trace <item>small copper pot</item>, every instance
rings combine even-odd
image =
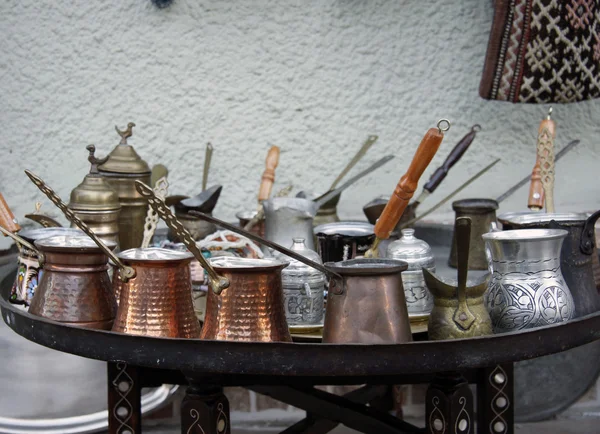
[[[172,338],[197,338],[200,333],[200,325],[195,315],[192,301],[190,267],[193,257],[192,253],[156,248],[135,248],[119,253],[118,258],[125,264],[135,269],[135,276],[126,282],[121,281],[116,272],[113,280],[115,293],[119,293],[119,304],[112,331],[137,335]]]
[[[0,227],[0,231],[14,239],[19,244],[19,252],[17,270],[17,274],[14,281],[9,298],[9,302],[29,306],[38,286],[43,273],[42,265],[39,260],[37,251],[33,245],[34,241],[59,235],[85,235],[82,231],[74,229],[58,227],[46,227],[24,231],[17,236],[15,236],[11,233],[6,234],[6,231]],[[29,243],[23,243],[22,239]]]
[[[29,313],[71,325],[92,328],[110,330],[115,316],[116,304],[111,288],[111,284],[108,274],[108,258],[94,242],[86,236],[57,236],[36,241],[35,245],[43,256],[44,262],[44,271],[29,309]],[[116,243],[105,242],[110,249],[116,248]]]
[[[391,259],[369,259],[362,258],[345,261],[325,264],[327,269],[342,276],[341,281],[334,277],[330,280],[323,335],[323,343],[345,343],[388,344],[410,342],[412,337],[401,275],[408,266],[407,262]]]
[[[285,342],[292,342],[284,310],[281,271],[289,263],[271,259],[254,259],[231,257],[210,258],[209,263],[219,275],[227,279],[230,284],[229,288],[225,289],[218,295],[213,291],[208,291],[205,321],[203,326],[201,335],[201,339],[270,342],[278,341]]]

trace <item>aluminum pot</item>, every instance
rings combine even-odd
[[[205,320],[201,335],[202,339],[264,342],[291,342],[291,338],[286,320],[283,301],[281,270],[287,266],[288,262],[272,259],[255,259],[231,257],[219,257],[209,259],[209,264],[221,276],[229,281],[229,287],[218,294],[213,290],[208,292]]]
[[[560,258],[561,271],[567,285],[570,289],[575,305],[576,316],[583,316],[600,310],[600,298],[596,286],[593,263],[594,254],[597,260],[597,253],[595,249],[594,225],[600,216],[600,210],[586,219],[586,214],[578,213],[538,213],[532,212],[510,216],[502,215],[502,223],[504,228],[517,229],[561,229],[568,232],[561,249]]]
[[[487,233],[483,235],[490,257],[490,266],[492,274],[486,295],[488,308],[495,333],[533,328],[568,321],[575,316],[575,308],[572,296],[561,272],[560,253],[563,241],[568,234],[566,230],[544,229],[528,229]]]
[[[37,290],[29,308],[29,313],[71,325],[108,330],[111,328],[116,312],[116,304],[108,274],[108,258],[94,242],[86,236],[57,236],[36,241],[35,245],[44,258],[44,271]],[[111,249],[116,248],[116,243],[105,242],[106,246]]]
[[[412,338],[401,274],[408,266],[405,262],[392,259],[371,259],[362,258],[345,261],[325,264],[327,269],[341,276],[341,281],[333,276],[330,280],[323,335],[323,343],[347,343],[386,344],[410,342]]]
[[[317,211],[317,204],[311,200],[300,198],[277,197],[264,201],[263,204],[265,212],[265,235],[266,239],[284,246],[291,245],[293,238],[304,238],[309,249],[315,250],[313,238],[313,220]]]

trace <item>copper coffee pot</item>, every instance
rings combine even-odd
[[[100,248],[86,236],[70,235],[60,235],[35,241],[35,247],[19,236],[0,228],[0,231],[9,236],[35,254],[41,269],[37,271],[39,280],[33,296],[30,300],[29,313],[56,321],[75,326],[109,330],[115,317],[116,303],[111,288],[110,279],[108,275],[108,258]],[[109,249],[115,249],[116,242],[108,242]]]
[[[202,339],[271,342],[275,341],[292,342],[290,336],[283,307],[283,298],[281,278],[281,271],[288,263],[270,259],[224,258],[205,259],[190,234],[176,218],[163,201],[157,198],[150,187],[138,181],[136,187],[139,193],[148,200],[149,205],[153,208],[169,227],[194,255],[208,273],[212,290],[208,294],[205,320],[201,335]],[[205,215],[191,210],[191,215],[204,216]],[[123,295],[120,302],[124,301]]]
[[[376,344],[409,342],[412,338],[405,297],[400,273],[407,268],[406,262],[390,259],[356,259],[323,265],[309,260],[296,252],[212,217],[201,213],[191,212],[195,215],[212,222],[219,226],[238,233],[254,241],[265,245],[325,273],[330,278],[327,308],[323,336],[323,341],[331,343],[363,343]],[[270,306],[274,308],[275,300]]]
[[[122,262],[135,269],[136,277],[124,283],[118,278],[113,278],[113,288],[119,296],[118,308],[112,331],[129,334],[171,338],[198,338],[200,333],[200,325],[195,315],[191,295],[190,263],[194,257],[191,253],[158,248],[134,248],[119,253],[118,257]]]

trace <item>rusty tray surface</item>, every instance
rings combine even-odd
[[[137,336],[70,326],[32,315],[7,301],[9,282],[13,278],[10,274],[1,285],[0,307],[2,318],[10,328],[27,339],[47,347],[88,358],[115,362],[120,361],[137,366],[190,372],[198,375],[265,376],[289,377],[294,376],[319,377],[346,377],[349,385],[368,378],[372,384],[378,376],[384,382],[386,377],[410,374],[420,374],[485,367],[503,363],[529,359],[566,350],[600,339],[600,311],[566,323],[531,330],[476,338],[441,341],[426,341],[388,345],[298,343],[272,343],[217,341],[193,339],[171,339]],[[323,384],[331,384],[331,378],[323,378]]]

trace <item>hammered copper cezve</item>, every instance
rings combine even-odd
[[[140,248],[126,250],[118,255],[119,259],[135,269],[136,276],[123,283],[116,276],[113,282],[115,291],[119,292],[120,301],[112,330],[116,332],[139,335],[173,338],[198,338],[200,331],[200,326],[194,312],[191,294],[190,262],[194,259],[192,253],[156,248]]]
[[[210,258],[209,263],[219,274],[229,280],[230,286],[218,295],[209,290],[208,295],[205,320],[201,335],[201,339],[270,342],[291,342],[288,326],[283,305],[283,295],[281,275],[281,270],[286,267],[289,263],[271,259],[255,259],[231,257]]]
[[[41,252],[45,259],[43,272],[36,293],[31,302],[28,313],[76,326],[109,330],[112,325],[116,310],[116,303],[111,288],[110,279],[108,275],[108,258],[100,248],[86,236],[57,236],[36,241],[35,245]],[[107,243],[109,248],[115,248],[117,243]]]

